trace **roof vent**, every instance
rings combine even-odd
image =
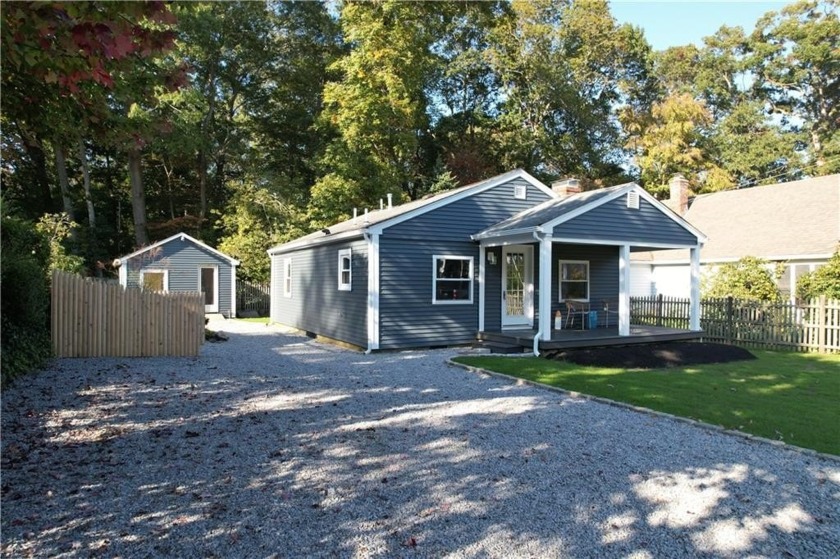
[[[514,199],[525,200],[527,197],[527,187],[524,185],[514,185]]]
[[[632,190],[627,193],[627,208],[634,209],[639,209],[639,194],[636,190]]]

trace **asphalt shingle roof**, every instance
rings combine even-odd
[[[820,255],[833,253],[840,241],[840,174],[790,182],[722,192],[698,196],[683,217],[706,234],[708,239],[701,252],[702,261],[725,261],[753,255],[765,259],[784,259],[798,255]],[[688,252],[683,250],[653,251],[653,261],[688,260]]]

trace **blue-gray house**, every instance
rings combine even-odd
[[[179,233],[170,237],[140,249],[115,261],[115,265],[119,266],[119,282],[124,287],[133,287],[165,292],[203,292],[205,297],[205,313],[220,313],[230,318],[236,316],[236,267],[240,262],[184,233]]]
[[[688,248],[696,265],[705,236],[634,183],[584,193],[568,182],[551,189],[524,171],[519,170],[399,206],[370,212],[268,250],[271,260],[271,321],[373,350],[467,344],[483,333],[515,333],[533,338],[535,351],[542,342],[550,342],[557,326],[582,327],[593,310],[604,325],[612,321],[618,336],[629,336],[629,255],[631,251]],[[699,332],[699,273],[695,267],[691,288],[691,329]]]

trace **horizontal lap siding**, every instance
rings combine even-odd
[[[488,248],[486,252],[495,254],[496,265],[492,265],[488,262],[485,262],[485,274],[486,278],[485,299],[485,331],[497,331],[501,330],[501,310],[502,306],[501,297],[501,293],[502,247]]]
[[[555,227],[553,233],[554,237],[587,240],[609,240],[624,241],[630,244],[637,243],[659,243],[692,245],[697,243],[696,237],[668,216],[644,199],[639,199],[639,209],[626,208],[626,198],[622,196]]]
[[[475,340],[478,324],[478,246],[470,242],[427,242],[383,239],[380,242],[380,253],[389,255],[380,261],[380,348],[385,349],[449,345],[469,342]],[[433,304],[433,259],[435,254],[473,257],[474,275],[472,284],[473,302],[468,304]]]
[[[232,265],[222,258],[186,240],[174,239],[168,243],[137,256],[126,263],[128,267],[127,282],[128,287],[140,287],[140,273],[144,270],[168,270],[168,292],[195,292],[200,290],[199,268],[217,266],[218,270],[219,294],[219,312],[229,316],[232,305]]]
[[[309,332],[363,347],[367,347],[367,277],[368,273],[367,242],[359,241],[318,246],[285,254],[272,255],[272,299],[271,320]],[[338,251],[351,248],[352,289],[348,291],[338,291]],[[287,258],[292,258],[292,297],[284,297],[283,262]]]
[[[384,230],[380,243],[380,348],[385,349],[447,345],[468,343],[474,340],[478,327],[478,244],[470,240],[470,236],[519,212],[549,199],[548,195],[525,181],[517,179],[450,204]],[[433,257],[437,254],[474,257],[473,302],[469,304],[432,304],[433,274]],[[486,295],[486,301],[500,298],[499,280],[497,277]],[[514,199],[514,185],[525,185],[527,189],[526,200]],[[488,313],[486,328],[490,328],[500,320],[500,307],[494,313]],[[501,269],[500,251],[496,249],[499,265],[488,267],[488,278],[493,275],[492,268]]]

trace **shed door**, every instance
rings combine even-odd
[[[502,327],[533,327],[533,249],[529,246],[507,246],[503,248],[502,269]]]
[[[204,294],[205,304],[205,312],[215,313],[219,312],[218,303],[218,267],[214,266],[200,267],[200,276],[201,290]]]

